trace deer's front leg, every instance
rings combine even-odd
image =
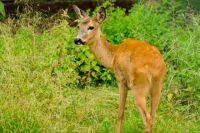
[[[125,103],[126,103],[127,91],[126,82],[125,80],[121,80],[121,82],[120,80],[118,84],[119,88],[119,110],[118,117],[116,125],[116,133],[121,133],[122,123],[122,121],[124,117]]]

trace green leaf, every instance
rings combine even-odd
[[[3,2],[0,1],[0,13],[4,18],[6,16],[5,11],[4,5]]]
[[[100,72],[100,67],[99,66],[95,66],[94,69],[95,70],[98,72]]]
[[[93,77],[97,78],[97,74],[93,71],[91,74]]]
[[[98,64],[97,63],[94,59],[91,63],[92,67],[94,67]]]

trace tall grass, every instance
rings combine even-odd
[[[88,132],[113,132],[118,108],[118,96],[117,87],[112,84],[114,77],[104,68],[96,63],[93,56],[90,53],[87,47],[76,47],[73,43],[73,39],[77,33],[77,28],[70,27],[66,19],[67,17],[65,12],[51,21],[46,20],[41,13],[26,12],[25,14],[20,14],[18,19],[7,18],[3,23],[0,23],[0,126],[0,132]],[[200,29],[200,15],[189,14],[185,11],[180,11],[179,14],[173,15],[172,9],[177,10],[175,7],[165,4],[161,6],[152,6],[137,4],[131,9],[127,15],[123,9],[117,8],[110,6],[107,7],[108,13],[107,19],[103,25],[102,30],[108,40],[116,45],[127,38],[134,38],[146,41],[158,47],[164,56],[167,66],[168,71],[163,90],[163,94],[156,121],[155,132],[161,133],[166,132],[186,133],[197,132],[200,130],[199,112],[200,108],[199,72],[200,60],[199,46],[200,39],[199,35]],[[133,98],[129,94],[127,105],[125,121],[123,128],[124,132],[143,132],[143,124],[137,111],[133,106]],[[100,87],[96,86],[99,80],[105,84]],[[80,84],[85,86],[85,89],[79,89]]]

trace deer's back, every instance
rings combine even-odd
[[[116,51],[115,56],[113,62],[113,68],[116,70],[122,71],[124,74],[124,75],[132,73],[147,73],[151,75],[152,76],[158,76],[163,73],[165,73],[165,64],[162,56],[157,48],[145,42],[140,41],[131,39],[127,39],[118,46],[118,50]]]

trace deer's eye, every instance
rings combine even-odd
[[[88,30],[93,30],[94,28],[95,27],[92,26],[88,27]]]

